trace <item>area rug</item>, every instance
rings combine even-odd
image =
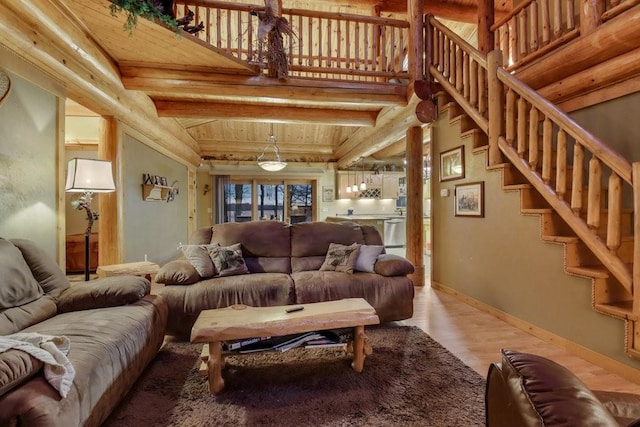
[[[484,426],[484,379],[418,328],[406,326],[367,327],[366,333],[373,347],[373,354],[366,358],[363,373],[357,373],[350,368],[351,356],[340,349],[295,349],[284,352],[266,352],[227,357],[224,372],[225,390],[215,397],[208,392],[207,378],[198,373],[201,346],[187,343],[167,342],[135,386],[105,424],[110,427],[123,426],[343,426]]]

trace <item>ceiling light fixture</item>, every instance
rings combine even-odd
[[[276,138],[274,135],[273,127],[273,123],[271,123],[270,130],[270,134],[268,138],[268,144],[265,146],[257,160],[258,165],[263,169],[270,172],[274,172],[279,171],[283,169],[287,166],[287,162],[283,161],[280,156],[279,149],[277,145]],[[268,148],[270,148],[274,151],[275,157],[271,159],[265,158],[265,153]]]
[[[367,189],[367,186],[364,179],[364,157],[361,158],[362,162],[362,180],[360,186],[360,190],[363,191]]]

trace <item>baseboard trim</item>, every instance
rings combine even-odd
[[[547,342],[557,345],[574,354],[600,367],[623,377],[635,383],[640,384],[640,370],[634,368],[623,363],[601,354],[569,340],[523,320],[464,294],[435,281],[431,281],[431,288],[441,291],[458,299],[511,325]]]

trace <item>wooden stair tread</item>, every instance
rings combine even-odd
[[[532,188],[531,184],[510,184],[506,185],[503,185],[503,189],[509,191],[515,190],[530,189]]]
[[[522,208],[520,213],[527,214],[543,214],[553,212],[553,208]]]
[[[568,266],[566,268],[566,272],[580,276],[592,278],[598,278],[605,279],[611,276],[607,269],[603,267],[593,266],[576,266],[572,267]]]
[[[579,242],[580,240],[581,239],[576,236],[571,236],[551,235],[542,235],[542,239],[547,242],[562,243],[566,243],[566,244]]]
[[[614,316],[617,317],[629,320],[638,320],[638,315],[634,315],[633,310],[633,301],[630,300],[626,301],[621,301],[613,303],[599,303],[595,304],[595,309]]]

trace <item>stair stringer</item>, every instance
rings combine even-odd
[[[614,318],[624,320],[625,328],[624,350],[626,354],[640,360],[640,319],[633,311],[633,297],[603,265],[566,223],[558,215],[556,221],[560,220],[561,224],[555,223],[560,229],[561,235],[547,234],[550,222],[549,215],[556,212],[544,198],[509,161],[492,166],[488,166],[488,137],[463,110],[455,101],[451,101],[446,93],[439,93],[438,98],[439,114],[444,113],[449,114],[448,121],[450,126],[460,123],[460,139],[472,138],[472,155],[485,155],[485,164],[488,172],[500,172],[503,190],[507,192],[518,191],[520,195],[520,214],[525,215],[538,215],[540,219],[540,241],[551,244],[559,244],[563,246],[563,266],[566,274],[591,280],[591,304],[594,311]],[[633,255],[633,237],[626,236],[619,250],[628,253],[628,263],[631,264]],[[587,263],[581,266],[581,262]]]

